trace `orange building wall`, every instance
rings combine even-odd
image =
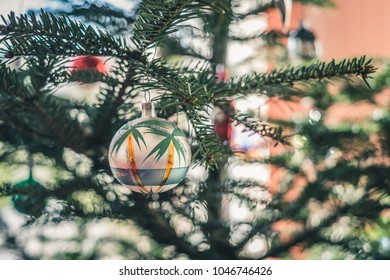
[[[370,57],[374,57],[385,58],[390,57],[390,0],[332,0],[336,4],[336,8],[304,7],[304,18],[309,20],[312,29],[321,42],[323,51],[322,59],[328,60],[333,58],[338,59],[359,56],[364,54]]]

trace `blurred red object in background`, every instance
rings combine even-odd
[[[93,56],[78,56],[73,62],[72,67],[73,65],[73,69],[72,71],[84,70],[89,69],[95,69],[99,72],[104,73],[106,73],[106,67],[102,60],[97,57]]]
[[[231,117],[228,116],[220,107],[216,106],[214,109],[213,116],[214,131],[222,142],[229,141],[230,141],[231,137],[231,130],[232,122]]]

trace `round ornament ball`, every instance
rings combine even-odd
[[[15,209],[19,212],[23,214],[34,216],[38,216],[42,214],[44,209],[46,206],[46,201],[44,197],[39,194],[41,192],[45,190],[45,187],[35,180],[30,176],[30,178],[26,180],[20,182],[16,184],[16,187],[20,189],[32,189],[36,190],[37,194],[24,194],[14,195],[12,198],[13,205]]]
[[[99,58],[95,56],[78,56],[73,62],[72,67],[73,65],[73,71],[88,70],[92,70],[94,69],[101,73],[106,73],[106,67],[103,61]]]
[[[167,120],[155,117],[152,103],[142,103],[142,117],[129,122],[122,126],[116,133],[112,139],[110,144],[108,157],[111,170],[115,178],[122,184],[130,188],[132,191],[144,193],[157,193],[166,191],[172,189],[182,181],[187,172],[191,162],[191,150],[186,136],[183,131]]]
[[[315,59],[317,51],[316,50],[316,36],[311,30],[307,28],[305,22],[301,22],[299,30],[294,30],[290,31],[288,39],[287,47],[289,55],[292,59],[299,59],[308,60]]]

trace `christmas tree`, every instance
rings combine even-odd
[[[283,41],[292,36],[286,30],[271,30],[249,35],[234,27],[247,19],[276,8],[284,24],[289,18],[288,1],[253,1],[249,6],[243,1],[220,0],[198,1],[125,1],[122,8],[103,2],[62,0],[60,7],[17,15],[13,13],[3,16],[0,41],[3,61],[0,67],[0,129],[1,185],[0,246],[14,258],[33,259],[215,259],[322,258],[388,259],[390,255],[389,240],[389,115],[379,96],[387,87],[390,69],[385,65],[372,83],[368,82],[377,70],[372,61],[364,57],[325,62],[315,60],[310,53],[300,53],[300,64],[288,67],[289,59]],[[260,46],[254,55],[270,55],[283,51],[276,67],[267,72],[234,73],[226,60],[228,44],[253,41]],[[261,118],[256,110],[242,111],[236,102],[250,97],[260,97],[293,111],[295,105],[305,103],[308,117]],[[345,105],[356,103],[376,107],[372,117],[362,117],[358,124],[348,119],[332,118],[337,110],[357,110]],[[164,191],[176,164],[183,166],[188,154],[182,138],[187,138],[192,157],[186,178],[172,189]],[[146,186],[150,177],[139,168],[144,162],[163,159],[168,163],[155,187]],[[152,101],[157,117],[174,123],[155,122],[149,126],[143,123],[141,103],[147,108]],[[123,176],[113,158],[120,150],[125,150],[124,159],[128,166],[124,186],[117,179]],[[17,181],[6,174],[16,166],[25,166],[30,172],[28,179]],[[135,155],[137,147],[141,150],[150,145],[146,137],[156,133],[160,138],[141,160]],[[248,141],[257,142],[255,155],[250,150],[250,143],[235,142],[237,135]],[[329,1],[301,0],[302,4],[331,5]],[[43,183],[38,180],[38,171],[49,174]],[[17,231],[9,217],[19,219]],[[265,173],[272,171],[274,175],[264,181]]]

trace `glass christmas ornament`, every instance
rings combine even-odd
[[[216,82],[219,83],[227,82],[229,79],[229,75],[228,71],[224,65],[222,64],[217,64],[216,69]]]
[[[233,106],[233,102],[231,102],[225,106],[229,106],[227,108],[223,108],[218,106],[214,107],[212,114],[212,121],[214,128],[214,130],[220,140],[224,143],[230,141],[231,129],[231,118],[223,109],[230,111],[234,110]],[[223,83],[229,81],[229,74],[225,65],[221,64],[217,64],[215,69],[216,77],[216,83]]]
[[[28,215],[35,216],[39,216],[42,212],[46,205],[46,201],[39,195],[31,195],[19,194],[21,195],[16,195],[12,197],[13,207],[19,212]],[[46,189],[41,184],[36,181],[32,179],[27,179],[16,184],[16,187],[21,189],[32,188],[36,189],[38,193]]]
[[[299,59],[308,60],[316,58],[316,38],[314,33],[306,27],[304,22],[301,22],[299,29],[290,31],[287,48],[291,59]]]
[[[45,187],[35,180],[33,179],[32,172],[32,163],[29,163],[30,174],[28,179],[20,182],[16,184],[16,187],[20,189],[34,189],[35,194],[20,194],[12,196],[12,202],[15,209],[20,213],[33,216],[37,216],[41,215],[43,211],[46,206],[46,199],[42,195],[38,194],[45,191]]]
[[[219,107],[215,107],[213,113],[213,118],[214,130],[218,137],[222,142],[228,141],[230,140],[232,123],[231,122],[231,118],[224,113]]]
[[[226,107],[224,108],[218,106],[214,107],[212,115],[212,121],[214,126],[214,130],[219,139],[224,143],[225,143],[229,142],[231,138],[232,124],[232,117],[228,116],[230,115],[228,114],[233,115],[234,111],[234,107],[233,102],[223,105]],[[229,113],[224,113],[227,112]]]
[[[85,70],[90,69],[94,69],[102,73],[106,73],[106,68],[102,60],[97,57],[93,56],[79,56],[74,60],[72,65],[73,69],[73,71]]]
[[[148,193],[152,192],[157,193],[169,190],[173,188],[182,181],[188,170],[191,160],[191,149],[184,132],[177,127],[172,123],[164,119],[156,118],[152,104],[149,102],[142,104],[142,117],[127,123],[120,128],[114,136],[110,144],[108,157],[110,167],[115,178],[122,184],[129,187],[132,191],[139,192]]]

